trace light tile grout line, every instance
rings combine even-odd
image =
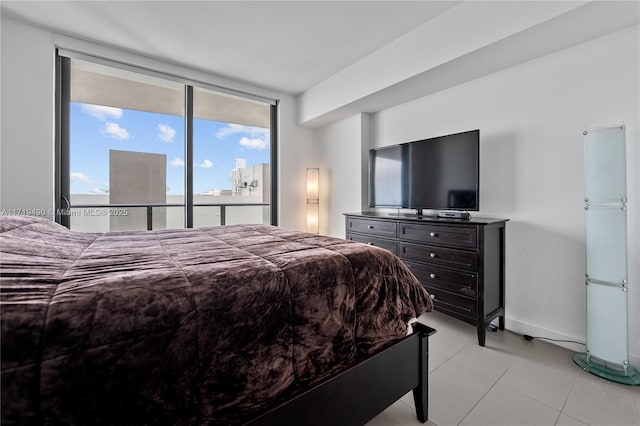
[[[505,384],[502,385],[521,395],[531,399],[555,411],[558,411],[558,415],[553,425],[557,424],[560,416],[562,414],[570,393],[575,385],[575,378],[570,390],[566,397],[561,410],[559,410],[531,396],[517,390]],[[460,421],[457,425],[459,426],[495,386],[502,378],[517,362],[514,362],[499,376],[491,386],[478,400]],[[436,371],[458,354],[470,345],[475,345],[475,340],[472,335],[472,339],[449,357],[433,370],[430,374]],[[527,348],[523,347],[516,356],[516,361],[521,359]],[[403,404],[411,409],[415,410],[415,407],[411,407],[407,402],[400,400]],[[447,318],[446,322],[451,322],[453,319]],[[508,329],[503,331],[508,332]]]
[[[459,426],[468,416],[475,408],[486,396],[495,386],[500,380],[512,367],[512,365],[503,372],[491,386],[478,400],[474,405],[465,415],[458,423]]]
[[[556,425],[567,401],[571,391],[575,385],[575,379],[566,397],[561,410],[557,410],[556,408],[552,407],[545,403],[531,396],[517,390],[505,384],[500,384],[512,390],[549,408],[555,411],[558,411],[558,415],[554,423],[554,426]],[[501,374],[493,384],[465,415],[458,424],[458,426],[462,423],[475,408],[486,396],[495,386],[502,378],[517,362],[514,362]],[[526,348],[517,355],[517,360],[521,360],[520,359],[524,353]],[[448,362],[448,360],[444,362]]]
[[[574,379],[570,389],[564,401],[562,408],[559,410],[543,402],[532,396],[522,392],[506,384],[500,384],[506,387],[510,389],[510,390],[528,398],[537,402],[555,411],[558,411],[558,415],[554,423],[555,426],[559,420],[560,415],[562,414],[565,406],[568,400],[569,396],[575,385],[577,379]],[[459,426],[464,420],[473,410],[486,396],[495,386],[508,371],[513,368],[513,364],[507,368],[487,391],[476,403],[467,413],[463,418],[458,424]],[[583,423],[583,421],[578,419],[574,419]],[[569,417],[573,418],[574,417],[566,415]]]
[[[473,339],[472,341],[468,342],[464,345],[457,351],[455,352],[448,358],[444,361],[431,372],[428,372],[428,374],[432,374],[448,362],[460,352],[465,349],[468,345],[476,343]],[[407,403],[401,399],[399,400],[406,406],[415,411],[415,407],[412,407]],[[435,426],[437,426],[436,424],[431,421]],[[430,421],[429,417],[426,421]],[[429,391],[430,393],[430,388]]]
[[[577,380],[577,376],[574,378],[570,388],[565,398],[562,406],[560,410],[559,410],[540,400],[531,395],[529,395],[510,386],[506,384],[501,384],[510,389],[539,403],[562,414],[572,390],[573,390]],[[505,373],[509,371],[513,366],[512,364],[505,372]],[[576,419],[580,421],[584,423],[582,420]],[[571,415],[570,417],[574,418]],[[557,424],[557,419],[556,422]]]
[[[577,382],[578,382],[578,376],[576,375],[570,388],[562,407],[560,411],[560,415],[565,414],[565,416],[567,416],[573,419],[582,423],[586,424],[585,422],[579,419],[574,418],[573,416],[569,416],[569,415],[563,412],[565,408],[569,398],[575,387]],[[557,424],[560,416],[559,416],[557,421],[556,419],[556,426]]]

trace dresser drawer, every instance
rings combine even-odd
[[[414,241],[422,243],[474,249],[477,249],[477,229],[474,227],[458,227],[434,225],[422,224],[400,223],[400,240]]]
[[[355,232],[357,233],[374,235],[380,237],[397,238],[397,223],[393,221],[384,221],[354,218],[347,218],[347,228],[348,232]]]
[[[403,259],[404,262],[418,279],[423,286],[434,287],[445,290],[449,292],[474,298],[477,296],[477,278],[476,274],[467,272],[451,270],[430,265],[421,264]]]
[[[391,240],[384,239],[361,234],[349,233],[348,239],[354,241],[359,242],[378,247],[383,248],[392,252],[392,253],[397,254],[397,246],[395,241]]]
[[[408,259],[446,267],[457,268],[473,271],[477,271],[477,253],[469,251],[445,248],[438,246],[420,245],[403,242],[399,242],[399,252],[402,257]]]
[[[477,304],[476,300],[464,297],[437,288],[425,286],[425,288],[430,294],[434,303],[434,307],[438,310],[457,314],[471,319],[475,318],[477,311]]]

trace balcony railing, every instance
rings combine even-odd
[[[129,204],[76,204],[70,205],[67,211],[72,218],[71,224],[73,230],[73,217],[82,217],[125,218],[130,216],[130,209],[145,209],[146,213],[146,219],[142,219],[146,224],[146,230],[154,230],[154,208],[184,208],[185,204],[175,203],[131,203]],[[219,208],[219,225],[227,225],[227,208],[258,207],[269,207],[270,203],[193,203],[194,211],[197,207],[212,208]],[[77,213],[72,212],[77,210]]]

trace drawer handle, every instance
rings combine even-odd
[[[434,273],[432,273],[429,275],[431,279],[435,279],[436,278],[436,274]]]
[[[372,246],[376,245],[372,242],[368,242],[367,244]]]
[[[432,252],[431,254],[430,252],[430,257],[433,258],[437,257],[436,256],[436,254]]]
[[[430,296],[432,300],[435,300],[436,299],[436,295],[432,293],[431,292]]]
[[[366,228],[370,229],[374,229],[374,226],[372,225],[368,225],[368,227]]]
[[[436,237],[438,235],[434,232],[430,232],[430,236],[432,237]]]

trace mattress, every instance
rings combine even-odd
[[[127,424],[239,424],[279,401],[407,335],[407,321],[432,308],[428,293],[397,257],[386,250],[350,241],[263,225],[234,225],[195,229],[96,233],[77,233],[41,217],[0,217],[0,293],[2,333],[2,423]]]

